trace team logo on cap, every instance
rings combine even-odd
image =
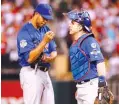
[[[53,11],[49,10],[49,14],[52,14],[52,12]]]

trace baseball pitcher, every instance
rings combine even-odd
[[[53,39],[54,38],[54,34],[49,28],[46,24],[48,21],[53,19],[51,7],[47,4],[39,4],[36,8],[33,15],[32,19],[24,25],[21,29],[18,34],[17,41],[18,52],[19,58],[19,62],[22,67],[20,71],[20,80],[21,86],[23,90],[23,95],[24,103],[27,104],[54,104],[54,94],[52,85],[48,72],[48,70],[50,66],[50,62],[52,62],[55,58],[57,56],[56,45]]]

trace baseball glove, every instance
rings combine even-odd
[[[38,58],[32,63],[30,64],[32,68],[35,68],[35,64],[37,64],[37,62],[40,66],[41,60],[42,58],[44,53],[42,52]]]
[[[94,103],[97,104],[112,104],[114,99],[114,97],[112,93],[109,89],[108,86],[104,86],[106,87],[99,87],[98,92],[98,96],[96,98]]]

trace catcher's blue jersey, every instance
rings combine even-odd
[[[21,66],[27,66],[31,65],[27,62],[29,55],[30,51],[36,47],[42,40],[46,32],[48,32],[50,29],[46,25],[42,27],[39,29],[35,29],[32,24],[28,22],[28,23],[25,24],[22,28],[18,34],[17,41],[18,54],[19,58],[19,62]],[[49,54],[53,51],[56,51],[56,45],[54,41],[55,40],[53,40],[49,42],[46,46],[44,50],[44,53],[48,55]],[[39,66],[43,66],[48,67],[51,65],[48,63],[41,62],[43,63]]]
[[[84,34],[86,35],[81,36],[76,42],[71,45],[69,52],[70,56],[71,68],[73,76],[75,81],[79,81],[95,78],[98,76],[97,71],[97,66],[96,68],[97,63],[104,61],[104,59],[100,49],[99,45],[92,35],[88,35]]]

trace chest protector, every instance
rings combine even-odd
[[[85,79],[86,74],[87,76],[90,70],[90,59],[89,58],[83,50],[82,51],[81,45],[84,40],[88,37],[93,37],[93,33],[92,35],[84,35],[78,39],[78,40],[74,45],[73,43],[71,47],[70,48],[69,53],[70,55],[71,69],[73,76],[74,80],[77,82],[81,81],[81,79],[82,81],[84,77]]]

